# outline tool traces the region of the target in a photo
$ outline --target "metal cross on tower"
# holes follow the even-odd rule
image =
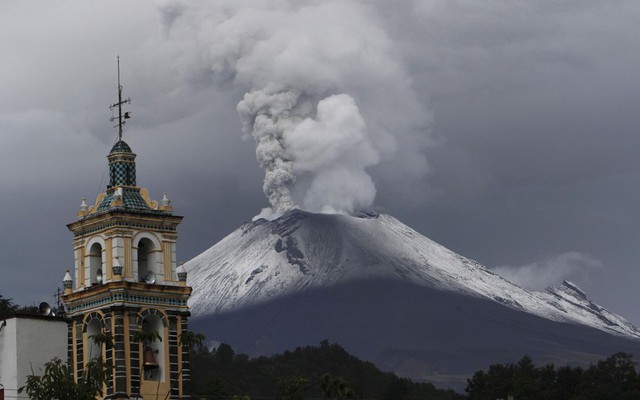
[[[118,117],[112,116],[110,119],[112,122],[116,120],[119,122],[113,127],[119,127],[119,140],[122,140],[123,128],[126,122],[125,120],[131,118],[130,113],[125,111],[123,115],[122,106],[124,104],[130,104],[132,99],[128,98],[124,100],[122,100],[122,90],[123,88],[120,82],[120,69],[119,56],[117,56],[118,83],[118,102],[113,104],[108,107],[112,110],[117,107],[118,109]]]

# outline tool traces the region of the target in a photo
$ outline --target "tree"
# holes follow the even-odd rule
[[[148,346],[152,343],[156,341],[162,341],[160,334],[155,330],[145,331],[142,329],[133,332],[131,338],[134,343],[142,342],[144,346]]]
[[[11,317],[18,313],[21,314],[39,314],[39,307],[34,304],[29,306],[21,306],[14,304],[12,298],[5,298],[0,294],[0,318],[6,318]]]
[[[206,336],[200,333],[195,333],[191,331],[183,331],[179,337],[179,343],[183,348],[184,350],[191,351],[201,347],[203,342]]]
[[[471,399],[486,400],[493,400],[497,398],[506,398],[513,392],[513,380],[515,373],[515,367],[511,364],[506,365],[500,364],[495,364],[490,366],[488,372],[480,371],[476,372],[471,379],[467,379],[467,388],[465,389]]]
[[[531,357],[527,355],[524,355],[513,368],[513,376],[512,376],[507,395],[511,395],[518,399],[527,400],[534,400],[540,398],[539,394],[540,390],[539,370],[535,366]]]
[[[592,365],[585,370],[579,385],[578,393],[584,397],[592,396],[592,398],[607,400],[607,399],[616,400],[621,398],[626,393],[640,390],[640,382],[635,367],[635,363],[630,354],[622,353],[617,353],[604,360],[599,361],[596,365]]]
[[[277,400],[303,400],[302,392],[315,386],[320,386],[322,393],[322,400],[337,400],[362,399],[362,395],[360,391],[342,378],[338,377],[334,377],[330,374],[326,373],[321,376],[319,380],[311,383],[306,379],[300,377],[281,382],[280,388],[281,392]]]
[[[103,389],[110,377],[111,371],[110,366],[94,360],[90,361],[85,367],[82,377],[76,382],[73,376],[73,369],[68,363],[64,363],[59,359],[56,358],[45,364],[44,374],[41,376],[32,375],[28,376],[25,386],[19,388],[18,393],[26,392],[31,400],[94,400],[98,397],[103,397]]]
[[[13,303],[11,298],[4,298],[1,294],[0,296],[0,318],[5,318],[12,315],[18,310],[18,306]]]
[[[231,346],[225,343],[221,343],[215,351],[215,357],[216,361],[217,361],[223,365],[228,365],[232,363],[234,359],[235,352]]]
[[[470,399],[477,400],[493,400],[497,398],[506,398],[509,394],[521,400],[534,399],[627,400],[640,398],[640,376],[637,371],[635,362],[630,354],[622,353],[617,353],[604,360],[600,361],[586,369],[575,367],[565,366],[557,369],[552,365],[547,365],[543,367],[535,367],[530,357],[525,356],[515,365],[511,364],[505,365],[498,364],[490,366],[488,372],[478,371],[468,382],[466,390]]]
[[[94,344],[100,347],[100,355],[99,360],[101,360],[102,350],[102,346],[107,346],[106,349],[108,349],[113,346],[114,340],[113,336],[108,332],[101,332],[96,334],[88,336]]]
[[[583,369],[579,367],[573,368],[569,366],[564,366],[557,369],[557,378],[558,398],[566,399],[573,398],[576,394],[581,381],[583,380]]]

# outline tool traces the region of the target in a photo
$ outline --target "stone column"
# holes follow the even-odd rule
[[[190,365],[189,350],[182,346],[182,389],[183,399],[191,399],[191,390]],[[181,318],[181,332],[183,333],[188,331],[187,317],[184,314]]]
[[[84,349],[83,334],[83,330],[82,315],[74,318],[75,327],[76,355],[76,381],[82,377],[84,369]]]
[[[180,399],[179,392],[180,366],[178,360],[178,342],[177,321],[177,317],[173,315],[168,316],[169,328],[168,336],[169,342],[169,373],[168,377],[170,382],[171,392],[171,399]]]
[[[125,314],[123,309],[119,307],[114,309],[113,308],[114,346],[114,357],[113,361],[114,369],[114,375],[113,379],[114,385],[112,386],[114,391],[113,398],[120,399],[128,398],[127,375],[125,340],[124,322]]]
[[[129,340],[130,360],[130,366],[131,398],[141,398],[140,392],[141,376],[139,343]],[[128,311],[129,325],[129,339],[133,334],[133,333],[139,329],[138,322],[138,313],[134,310]]]

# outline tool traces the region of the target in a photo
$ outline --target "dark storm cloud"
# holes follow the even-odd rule
[[[435,135],[435,145],[422,149],[428,161],[424,177],[402,175],[402,167],[392,161],[369,169],[378,190],[374,204],[455,251],[491,266],[541,266],[559,279],[569,276],[598,302],[640,324],[640,315],[634,306],[640,273],[635,261],[640,259],[637,206],[640,202],[640,169],[635,152],[640,146],[639,82],[637,78],[640,2],[542,1],[484,2],[435,0],[382,2],[351,2],[355,10],[366,9],[366,19],[385,35],[425,114],[434,116],[429,135]],[[235,107],[250,87],[238,87],[233,73],[202,68],[199,50],[211,45],[209,37],[197,36],[183,43],[172,39],[179,16],[207,5],[175,2],[95,2],[88,6],[69,1],[49,4],[23,2],[0,4],[0,94],[0,166],[2,177],[0,248],[0,293],[24,303],[47,300],[72,262],[71,237],[64,224],[71,222],[84,195],[91,203],[103,188],[107,153],[115,138],[106,106],[115,100],[115,55],[121,54],[125,94],[132,97],[133,117],[124,136],[138,156],[139,183],[148,188],[155,199],[167,191],[178,214],[185,215],[177,256],[184,260],[196,255],[269,204],[261,191],[263,175],[256,162],[254,144],[240,140],[241,124]],[[603,267],[580,269],[581,273],[548,260],[565,260],[568,253]],[[403,108],[388,104],[389,131],[403,118]],[[207,20],[213,30],[231,14],[220,13]],[[255,1],[235,1],[228,7],[254,7]],[[346,13],[341,18],[363,21]],[[297,6],[320,4],[310,1]]]
[[[518,2],[504,3],[423,2],[413,17],[422,21],[421,28],[406,36],[401,30],[398,35],[409,49],[424,43],[424,52],[410,52],[410,64],[418,85],[423,85],[419,91],[430,96],[442,144],[428,153],[434,172],[430,180],[431,200],[425,206],[424,231],[440,238],[452,247],[489,265],[542,263],[546,259],[574,251],[592,255],[604,264],[603,270],[592,271],[578,282],[597,300],[637,321],[638,315],[631,304],[639,275],[635,268],[638,220],[633,205],[638,199],[639,170],[635,155],[640,139],[636,132],[640,122],[637,111],[639,87],[634,71],[640,57],[635,41],[638,30],[634,20],[640,13],[638,4],[631,2],[596,3],[590,2]],[[397,21],[412,17],[402,13]]]

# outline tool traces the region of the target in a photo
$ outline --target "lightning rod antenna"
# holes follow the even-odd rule
[[[117,123],[114,127],[118,127],[118,137],[119,141],[122,140],[123,130],[126,120],[131,118],[130,113],[125,111],[123,115],[122,105],[132,103],[130,98],[123,100],[122,97],[122,87],[120,79],[120,69],[119,54],[117,57],[117,66],[118,88],[118,102],[110,105],[110,109],[112,110],[117,107],[118,109],[118,117],[111,117],[110,121],[114,122],[117,118]]]

